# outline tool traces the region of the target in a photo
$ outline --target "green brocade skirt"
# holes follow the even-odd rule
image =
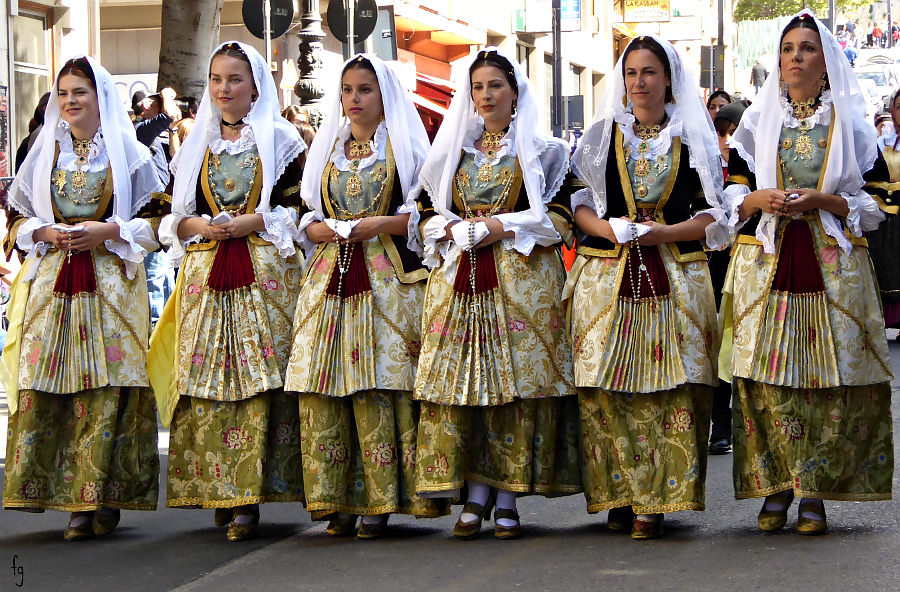
[[[301,440],[303,459],[303,475],[308,509],[316,520],[337,512],[370,515],[397,513],[425,517],[435,517],[448,514],[447,501],[417,497],[415,489],[416,443],[420,404],[413,400],[410,392],[381,390],[366,390],[342,398],[310,393],[300,394]]]
[[[155,400],[150,388],[132,387],[107,387],[70,394],[54,394],[31,390],[19,390],[18,409],[9,419],[3,498],[3,508],[30,508],[66,511],[93,511],[102,506],[130,510],[155,510],[157,505],[159,469]]]
[[[734,462],[733,475],[735,494],[737,499],[761,497],[792,489],[796,496],[845,501],[890,500],[894,463],[891,409],[891,386],[886,382],[872,385],[815,389],[796,389],[771,385],[735,377],[733,413]]]
[[[419,494],[455,494],[469,480],[522,494],[539,494],[550,496],[573,494],[583,491],[579,450],[578,410],[576,396],[559,396],[537,399],[519,399],[500,406],[461,406],[422,402],[422,411],[419,423],[416,480],[416,489]]]
[[[266,502],[304,502],[300,442],[300,422],[297,411],[297,398],[276,389],[240,401],[222,402],[183,396],[176,407],[171,428],[168,458],[167,507],[227,508]]]
[[[622,393],[593,388],[578,389],[583,436],[584,478],[587,512],[592,513],[630,505],[635,513],[665,513],[686,510],[704,510],[708,437],[713,387],[699,384],[686,384],[670,390],[651,393]]]

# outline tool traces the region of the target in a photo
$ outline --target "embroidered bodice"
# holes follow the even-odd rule
[[[245,209],[247,205],[259,164],[258,152],[255,143],[248,148],[233,154],[224,150],[220,154],[210,153],[207,173],[210,189],[220,209],[228,211],[233,214],[237,212],[245,213]]]
[[[95,172],[87,171],[83,172],[83,180],[72,171],[68,171],[60,167],[54,167],[51,178],[51,191],[53,202],[59,213],[66,219],[89,219],[95,215],[101,195],[104,189],[107,172],[106,167]]]
[[[473,209],[485,209],[500,200],[506,202],[499,208],[498,213],[503,212],[509,196],[509,188],[512,183],[517,159],[513,156],[505,155],[499,158],[493,166],[484,159],[482,165],[478,166],[475,154],[465,152],[461,159],[455,180],[456,188],[469,207]]]

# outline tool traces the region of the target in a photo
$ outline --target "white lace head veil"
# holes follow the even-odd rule
[[[307,148],[295,126],[281,116],[277,90],[265,60],[253,47],[243,43],[231,41],[219,45],[214,51],[210,59],[210,66],[214,57],[224,46],[236,46],[246,55],[250,63],[254,81],[258,95],[244,119],[245,123],[252,129],[262,168],[262,188],[256,212],[269,212],[271,191],[289,163]],[[175,175],[172,205],[173,214],[190,215],[196,213],[196,190],[197,180],[207,148],[212,140],[221,137],[220,130],[221,112],[211,99],[207,85],[198,108],[193,129],[172,160],[170,167]]]
[[[698,93],[698,87],[690,73],[684,66],[676,50],[669,42],[654,36],[647,36],[663,47],[669,63],[671,90],[675,102],[666,104],[666,110],[672,120],[679,119],[682,127],[681,136],[682,143],[688,146],[691,166],[699,175],[707,203],[713,208],[720,208],[723,180],[719,146],[712,122],[705,104]],[[573,167],[576,173],[591,189],[596,211],[605,213],[607,200],[606,179],[607,163],[611,138],[616,122],[634,123],[632,102],[626,99],[624,77],[624,61],[629,52],[627,47],[612,73],[612,80],[590,127],[581,140],[573,158]]]
[[[368,61],[374,68],[381,93],[385,122],[404,197],[404,204],[399,213],[410,213],[408,246],[418,252],[422,252],[417,238],[418,211],[416,205],[416,200],[421,190],[419,174],[431,146],[422,120],[397,75],[386,63],[376,56],[368,54],[359,54],[344,63],[341,73],[352,63],[358,60]],[[350,124],[342,114],[341,89],[341,75],[332,88],[325,102],[325,117],[308,152],[300,194],[309,208],[324,217],[321,201],[322,175],[335,147],[335,142]]]
[[[115,83],[109,72],[90,56],[79,56],[66,62],[63,70],[74,61],[87,63],[93,75],[97,93],[100,117],[100,129],[112,172],[114,195],[113,213],[126,222],[152,198],[151,193],[165,189],[154,171],[150,150],[137,141],[134,127],[119,96]],[[8,195],[9,204],[23,215],[38,217],[47,223],[54,220],[50,189],[50,180],[57,140],[60,133],[68,133],[68,125],[62,120],[57,97],[57,83],[54,83],[46,109],[44,125],[15,178]]]
[[[465,68],[450,106],[422,170],[422,183],[432,199],[436,212],[449,219],[456,220],[460,218],[450,211],[452,196],[452,182],[457,170],[463,143],[468,136],[479,136],[484,124],[482,118],[476,113],[471,94],[471,83],[469,68]],[[535,223],[541,223],[544,217],[543,195],[547,182],[539,156],[547,147],[547,141],[537,134],[538,108],[533,92],[524,69],[512,58],[496,47],[488,47],[473,56],[472,63],[483,53],[495,52],[509,62],[513,69],[518,89],[518,97],[516,101],[516,113],[510,125],[514,129],[516,153],[523,176],[530,206],[527,215]]]
[[[867,119],[865,111],[866,101],[849,63],[835,38],[810,10],[804,9],[791,19],[807,18],[814,22],[818,30],[824,54],[827,74],[835,115],[832,139],[829,143],[828,161],[822,186],[822,192],[833,194],[843,192],[854,194],[864,185],[862,174],[872,167],[877,157],[876,129]],[[747,109],[729,143],[747,163],[751,172],[755,172],[757,188],[777,188],[777,151],[785,113],[781,91],[780,63],[770,74],[753,104]],[[775,53],[780,56],[780,38]]]

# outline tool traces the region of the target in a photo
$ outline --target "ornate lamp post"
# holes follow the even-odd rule
[[[302,0],[301,28],[297,35],[299,39],[299,55],[297,63],[299,79],[294,88],[294,92],[300,99],[303,106],[307,108],[312,126],[318,129],[323,113],[316,107],[324,95],[324,89],[320,79],[322,64],[323,40],[325,36],[321,26],[322,21],[319,10],[319,0]]]

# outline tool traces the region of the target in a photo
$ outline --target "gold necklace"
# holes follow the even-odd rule
[[[86,174],[82,167],[85,167],[88,163],[87,157],[90,151],[93,139],[81,140],[72,137],[73,150],[76,156],[76,169],[72,175],[72,187],[79,189],[84,187],[86,183]]]
[[[635,132],[638,138],[645,140],[658,138],[663,126],[663,123],[655,125],[647,126],[637,122],[635,124]]]
[[[805,100],[798,100],[790,99],[790,105],[792,109],[794,117],[799,120],[806,119],[815,114],[817,97],[813,97]]]
[[[483,151],[488,160],[493,160],[502,140],[507,133],[505,129],[498,132],[494,132],[484,131],[481,138]],[[493,178],[493,166],[488,162],[486,162],[478,168],[477,180],[484,182],[490,182]]]
[[[476,263],[477,259],[475,243],[475,224],[469,221],[468,234],[470,247],[468,254],[470,266],[469,275],[469,280],[472,292],[470,303],[470,310],[474,315],[480,308],[480,300],[476,294]],[[501,170],[502,191],[497,199],[491,202],[486,214],[481,216],[489,218],[497,214],[508,199],[514,176],[513,174],[503,175]],[[469,175],[457,174],[456,179],[457,189],[463,206],[465,219],[472,219],[476,217],[462,188],[469,185]]]
[[[348,152],[348,156],[350,160],[350,169],[351,173],[346,182],[346,194],[351,197],[358,197],[362,192],[362,183],[358,173],[358,169],[362,158],[372,154],[370,143],[357,141],[351,135],[350,142],[350,147]]]

